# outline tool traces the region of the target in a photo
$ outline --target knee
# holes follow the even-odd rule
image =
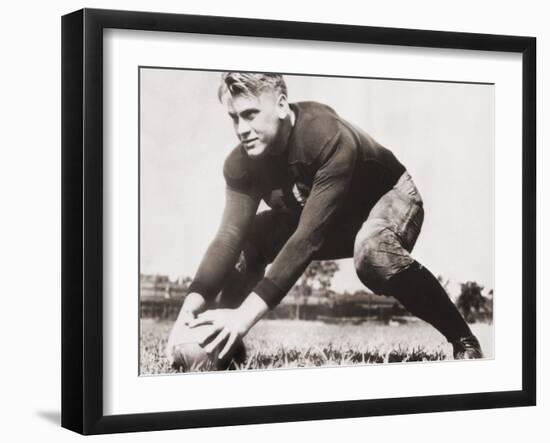
[[[385,294],[387,289],[387,284],[391,277],[409,267],[414,261],[407,250],[404,248],[400,240],[393,230],[387,227],[370,227],[367,225],[364,232],[360,232],[356,239],[354,251],[354,261],[356,272],[359,278],[369,289],[378,294]]]
[[[266,266],[268,262],[266,253],[268,248],[267,240],[269,239],[269,232],[273,226],[273,217],[271,211],[264,211],[257,214],[251,227],[245,238],[240,256],[236,267],[239,272]]]
[[[250,265],[261,266],[265,266],[273,261],[276,256],[295,230],[298,222],[298,217],[285,214],[279,211],[267,210],[257,214],[252,226],[245,239],[243,247],[244,253],[247,261]]]
[[[354,248],[354,264],[357,275],[363,284],[365,284],[369,289],[378,294],[382,294],[385,278],[384,271],[387,267],[387,257],[380,249],[380,239],[374,235],[370,235],[364,238],[356,240]]]

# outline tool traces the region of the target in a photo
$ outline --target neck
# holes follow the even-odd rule
[[[295,124],[296,115],[291,109],[289,114],[283,121],[280,130],[277,143],[275,144],[276,148],[273,152],[275,155],[280,154],[286,151],[289,141],[292,130]]]

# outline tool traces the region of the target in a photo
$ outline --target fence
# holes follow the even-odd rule
[[[381,304],[370,303],[368,304],[346,301],[340,303],[336,302],[317,304],[283,303],[268,312],[265,318],[276,319],[326,320],[332,318],[374,319],[387,322],[394,316],[402,316],[408,314],[397,302],[392,305],[387,303]],[[153,318],[171,320],[175,320],[183,302],[183,297],[166,298],[158,297],[143,297],[140,303],[140,312],[141,318]]]

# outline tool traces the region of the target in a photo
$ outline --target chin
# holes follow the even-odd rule
[[[259,158],[263,156],[267,151],[266,147],[264,146],[254,146],[254,147],[250,149],[246,149],[246,151],[247,155],[251,158]]]

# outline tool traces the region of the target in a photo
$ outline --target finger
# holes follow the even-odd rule
[[[193,319],[194,317],[193,313],[185,309],[181,309],[179,313],[175,323],[180,324],[187,325],[189,321]]]
[[[182,317],[182,320],[185,325],[189,325],[189,323],[193,321],[196,317],[192,312],[185,312]]]
[[[196,318],[192,320],[188,324],[190,328],[194,328],[198,326],[212,324],[215,322],[211,319],[207,318]]]
[[[204,323],[202,324],[207,324],[212,323],[216,321],[218,317],[216,313],[216,310],[210,310],[202,312],[197,315],[196,315],[191,323],[195,321],[204,321],[209,323]]]
[[[220,353],[219,355],[219,359],[223,359],[230,350],[232,349],[237,338],[237,333],[234,332],[230,334],[228,339],[224,347]]]
[[[223,329],[216,337],[214,340],[204,347],[204,349],[208,354],[212,354],[218,347],[218,346],[228,338],[229,332],[227,329]]]
[[[215,353],[216,348],[217,350],[221,343],[225,342],[229,334],[228,330],[223,329],[216,335],[214,339],[204,346],[203,347],[204,350],[209,354]]]
[[[211,328],[207,328],[206,334],[201,336],[198,342],[199,345],[204,348],[204,346],[208,344],[222,331],[223,327],[220,325],[213,324]]]

